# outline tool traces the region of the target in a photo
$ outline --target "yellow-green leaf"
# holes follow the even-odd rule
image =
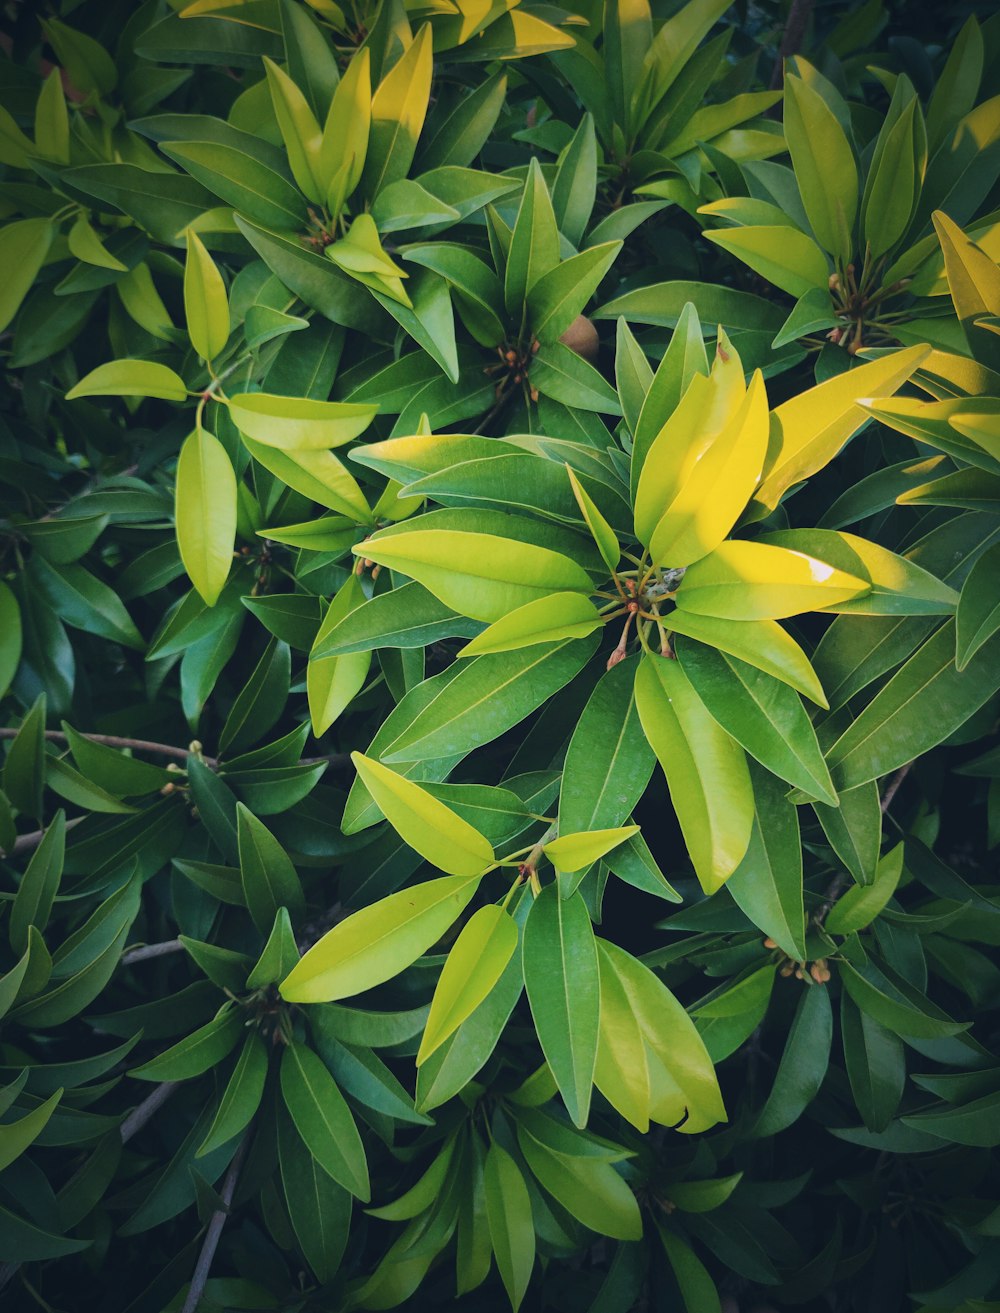
[[[327,193],[324,198],[328,201],[332,214],[336,217],[344,198],[353,192],[361,178],[367,155],[372,110],[371,101],[370,52],[366,45],[356,52],[338,84],[324,125],[317,169]],[[342,174],[339,188],[340,204],[333,204],[329,194],[338,174]]]
[[[871,586],[867,581],[849,574],[804,553],[752,541],[731,540],[723,543],[709,555],[688,568],[677,592],[677,605],[680,610],[707,616],[736,620],[778,619],[829,606],[867,593]]]
[[[150,397],[173,401],[185,401],[189,393],[183,380],[173,369],[159,363],[134,359],[123,359],[104,363],[93,370],[65,394],[67,400],[83,397],[104,395]]]
[[[693,638],[734,656],[770,674],[795,688],[823,708],[829,705],[819,679],[808,658],[798,643],[774,620],[738,621],[700,615],[676,609],[667,617],[666,626],[670,631]]]
[[[234,470],[227,452],[216,437],[199,427],[184,441],[178,461],[176,477],[176,532],[181,559],[194,587],[208,606],[214,606],[227,579],[232,562],[237,520],[237,485]]]
[[[448,930],[475,894],[481,876],[446,876],[405,889],[356,912],[323,936],[300,960],[279,987],[286,1001],[301,1003],[333,1001],[361,993],[397,976],[423,954]]]
[[[557,871],[568,873],[580,871],[608,853],[639,831],[638,824],[620,827],[565,834],[544,845],[544,852]]]
[[[670,795],[695,872],[706,893],[714,893],[740,864],[749,845],[755,812],[751,781],[743,749],[716,723],[694,690],[677,661],[645,655],[637,672],[635,688],[636,705],[643,730],[663,769]]]
[[[566,468],[572,490],[583,517],[607,567],[612,572],[616,569],[621,559],[621,549],[615,533],[589,495],[570,466],[566,463]]]
[[[604,941],[597,939],[600,970],[600,1024],[598,1048],[594,1074],[594,1084],[622,1116],[644,1134],[649,1130],[650,1094],[649,1074],[644,1037],[626,989],[605,949]]]
[[[348,517],[358,524],[371,523],[371,511],[361,489],[353,476],[333,453],[327,450],[298,449],[288,452],[255,440],[244,433],[243,438],[245,447],[257,461],[289,487],[325,507]]]
[[[330,402],[295,396],[280,396],[259,392],[236,394],[229,399],[230,415],[241,433],[259,443],[295,453],[321,451],[345,444],[363,432],[371,422],[378,410],[377,405]]]
[[[263,58],[274,113],[285,145],[292,174],[301,191],[314,203],[323,203],[326,198],[326,188],[322,183],[318,166],[322,137],[319,125],[303,93],[292,79],[268,57]]]
[[[48,218],[28,218],[0,227],[0,266],[4,271],[3,280],[0,284],[0,333],[8,327],[32,285],[47,256],[56,231],[55,225]]]
[[[47,158],[62,164],[70,164],[70,131],[68,114],[60,70],[55,67],[48,75],[43,83],[35,108],[35,145],[37,152]]]
[[[306,676],[307,694],[313,733],[317,738],[326,732],[346,708],[364,685],[371,664],[371,651],[363,651],[330,657],[309,659]],[[314,648],[319,645],[342,619],[366,600],[358,577],[352,572],[331,602],[316,637]]]
[[[516,923],[503,908],[492,904],[480,908],[465,925],[449,954],[437,983],[416,1061],[418,1067],[447,1039],[490,993],[517,948],[518,932]]]
[[[383,537],[374,537],[351,548],[354,553],[402,572],[424,585],[446,605],[474,619],[492,622],[526,603],[555,592],[568,591],[589,594],[593,588],[588,575],[575,561],[550,549],[492,535],[455,530],[402,531]]]
[[[492,845],[479,831],[419,785],[393,771],[379,762],[354,751],[352,758],[360,776],[375,802],[405,842],[429,862],[449,874],[468,877],[480,875],[496,861]]]
[[[425,22],[407,50],[381,82],[372,99],[370,141],[363,182],[366,195],[373,200],[387,184],[406,176],[413,160],[429,102],[433,64],[431,26]]]
[[[524,604],[496,621],[458,652],[459,657],[477,656],[483,653],[513,650],[536,644],[568,638],[584,637],[600,627],[603,622],[594,604],[579,593],[557,592]]]
[[[846,891],[830,911],[825,922],[826,931],[833,934],[850,934],[865,928],[878,916],[895,892],[903,870],[904,846],[901,842],[881,858],[877,866],[873,883],[865,885],[855,885]]]
[[[184,303],[188,334],[196,353],[205,361],[211,361],[224,349],[230,333],[230,317],[227,293],[222,276],[209,253],[197,235],[188,229],[187,236],[187,254],[184,276]]]
[[[81,213],[74,222],[67,236],[67,244],[72,254],[85,263],[122,272],[128,267],[108,251],[85,215]]]
[[[676,483],[664,501],[664,511],[650,539],[650,551],[654,561],[672,567],[682,567],[700,559],[720,545],[734,527],[758,482],[767,450],[769,426],[766,391],[762,374],[757,370],[739,410],[705,448],[685,462],[676,472]]]
[[[799,298],[816,288],[826,289],[829,276],[829,266],[826,256],[813,239],[795,227],[778,225],[755,225],[706,231],[703,235],[712,242],[733,254],[769,282],[794,297]]]

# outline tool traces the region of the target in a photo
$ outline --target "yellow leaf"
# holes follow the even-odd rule
[[[496,861],[492,845],[480,832],[420,786],[378,762],[354,751],[351,756],[361,778],[375,802],[403,840],[426,860],[449,874],[468,877],[480,875]]]
[[[741,361],[721,329],[719,343],[710,375],[695,374],[675,411],[669,415],[648,449],[637,483],[634,510],[636,534],[643,543],[648,545],[663,513],[682,481],[682,472],[695,464],[709,447],[714,437],[729,423],[744,401],[746,390]]]
[[[833,459],[848,440],[866,421],[868,415],[858,402],[865,398],[891,395],[907,380],[930,353],[930,347],[918,345],[852,369],[796,396],[776,408],[771,415],[771,434],[764,480],[754,496],[762,515],[774,508],[788,489],[821,469]]]
[[[866,593],[871,588],[869,583],[804,553],[756,542],[731,540],[723,543],[712,553],[687,569],[677,593],[677,608],[698,614],[736,620],[778,619],[829,606]]]
[[[433,65],[431,25],[424,23],[409,48],[381,82],[372,99],[370,143],[364,177],[365,194],[372,200],[388,184],[406,176],[413,160],[429,102]]]
[[[328,402],[304,397],[277,396],[259,392],[235,394],[228,402],[232,419],[241,433],[260,443],[296,453],[322,451],[345,444],[361,434],[368,427],[378,410],[378,405]]]
[[[671,567],[687,566],[715,549],[731,533],[759,480],[767,450],[769,426],[766,391],[762,374],[756,370],[740,409],[702,451],[678,470],[675,488],[664,501],[664,512],[649,541],[653,561]]]

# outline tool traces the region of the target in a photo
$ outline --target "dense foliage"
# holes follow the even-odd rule
[[[4,7],[0,97],[0,388],[0,1282],[8,1308],[79,1311],[439,1309],[948,1312],[1000,1310],[1000,889],[992,873],[1000,824],[1000,298],[1000,19],[988,7],[710,0],[351,0],[50,0]]]

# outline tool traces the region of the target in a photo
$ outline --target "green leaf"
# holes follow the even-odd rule
[[[158,1082],[184,1080],[199,1076],[221,1062],[237,1044],[243,1032],[243,1019],[239,1010],[227,1003],[217,1016],[156,1057],[128,1072],[134,1078]]]
[[[44,931],[62,877],[65,852],[65,812],[59,810],[46,830],[43,839],[35,850],[23,876],[11,909],[9,932],[11,948],[19,956],[27,950],[30,926],[35,926],[39,932]]]
[[[494,904],[479,909],[465,925],[450,952],[438,980],[416,1062],[419,1067],[461,1024],[484,1000],[496,984],[517,948],[518,936],[516,924],[504,909]]]
[[[584,667],[598,645],[595,635],[585,638],[535,645],[523,651],[485,654],[469,662],[462,662],[458,671],[410,720],[403,732],[382,748],[381,755],[388,762],[411,763],[460,756],[494,739],[542,705],[575,676]]]
[[[813,727],[797,693],[786,684],[725,653],[685,638],[676,645],[682,670],[715,720],[767,769],[807,794],[831,805],[836,805],[837,796]]]
[[[524,978],[538,1039],[571,1117],[578,1126],[586,1125],[597,1050],[600,1001],[599,965],[592,926],[586,906],[579,893],[563,900],[556,885],[550,884],[537,895],[524,931]]]
[[[230,314],[227,294],[222,276],[212,258],[195,232],[189,228],[187,232],[187,256],[184,275],[184,303],[188,334],[195,351],[206,363],[215,359],[224,349],[230,333]]]
[[[696,375],[708,376],[709,365],[697,311],[693,303],[687,302],[679,314],[667,349],[656,371],[642,404],[634,430],[634,439],[630,465],[630,486],[634,504],[639,480],[649,451],[664,425],[678,407]]]
[[[294,918],[302,915],[305,905],[303,891],[295,868],[282,847],[267,828],[241,802],[236,805],[240,867],[246,904],[260,933],[269,932],[280,908],[286,908]]]
[[[542,342],[556,342],[576,319],[607,273],[622,248],[622,242],[608,242],[588,249],[563,261],[533,282],[527,296],[527,320],[535,337]]]
[[[310,948],[281,985],[281,995],[289,1002],[325,1002],[356,995],[395,977],[425,952],[448,930],[474,895],[481,877],[448,876],[417,885],[378,901],[346,918]]]
[[[352,572],[332,600],[317,634],[307,669],[307,691],[313,732],[317,737],[326,732],[353,700],[365,683],[370,668],[371,656],[367,650],[322,658],[315,655],[338,624],[365,601],[359,578]]]
[[[520,319],[529,296],[538,281],[559,264],[559,235],[551,200],[537,159],[532,158],[524,185],[524,190],[512,233],[505,274],[504,291],[507,314],[516,320]]]
[[[208,606],[215,605],[227,580],[232,562],[237,520],[237,481],[229,456],[220,440],[199,426],[185,439],[177,464],[176,491],[176,522],[178,545],[183,563],[193,585]]]
[[[574,833],[561,833],[559,837],[545,844],[542,849],[558,872],[571,874],[582,871],[639,832],[639,825],[631,825],[622,827],[598,829]]]
[[[830,911],[825,920],[826,931],[832,934],[849,934],[865,928],[878,916],[893,895],[902,873],[904,850],[900,842],[879,861],[872,883],[856,885],[846,891]]]
[[[41,1104],[19,1120],[0,1125],[0,1171],[4,1170],[23,1154],[28,1147],[38,1138],[61,1100],[64,1091],[60,1088]]]
[[[487,1153],[484,1171],[484,1184],[490,1239],[502,1280],[515,1313],[520,1307],[529,1283],[535,1259],[535,1234],[530,1197],[522,1175],[515,1160],[494,1140]]]
[[[239,1058],[223,1093],[214,1119],[208,1133],[197,1150],[196,1157],[201,1158],[240,1134],[252,1120],[261,1102],[268,1068],[268,1054],[266,1045],[259,1035],[252,1032],[247,1036]]]
[[[71,81],[79,90],[101,96],[106,95],[115,88],[118,78],[115,64],[108,52],[90,36],[74,29],[56,19],[46,19],[41,23],[45,34],[56,54],[58,62],[66,71]]]
[[[181,402],[187,399],[188,393],[184,382],[175,371],[157,362],[123,359],[98,366],[66,393],[67,401],[82,397],[103,395],[149,397]]]
[[[7,224],[0,229],[0,262],[7,271],[0,297],[0,331],[4,331],[11,323],[44,263],[56,233],[54,224],[47,218],[27,218]]]
[[[219,751],[229,755],[244,749],[264,736],[272,727],[283,711],[288,697],[290,672],[290,652],[287,644],[272,637],[266,646],[249,679],[234,701],[219,736]]]
[[[635,697],[641,726],[665,773],[670,795],[694,869],[706,893],[714,893],[742,862],[750,841],[754,815],[753,791],[743,749],[714,721],[677,661],[645,655],[636,674]]]
[[[880,849],[882,825],[878,788],[874,780],[839,793],[839,806],[835,808],[814,801],[813,806],[828,841],[839,859],[858,883],[867,884],[873,880]]]
[[[739,866],[729,879],[727,887],[738,905],[752,922],[794,961],[804,962],[807,957],[803,889],[802,853],[797,808],[784,797],[787,791],[774,775],[751,766],[755,804],[755,820],[748,850]]]
[[[322,135],[318,122],[305,96],[290,76],[270,59],[265,56],[264,63],[268,87],[275,115],[288,157],[289,167],[300,190],[314,203],[323,203],[326,199],[326,185],[320,169]]]
[[[799,77],[785,77],[784,132],[807,216],[820,244],[845,265],[852,255],[852,232],[858,206],[858,173],[851,147],[837,118],[815,86]]]
[[[265,946],[258,960],[246,980],[247,989],[256,989],[266,985],[276,984],[286,977],[299,960],[299,953],[292,928],[287,907],[282,906],[275,914],[274,923]]]
[[[996,587],[997,572],[1000,567],[1000,547],[995,546],[978,558],[963,585],[956,615],[956,668],[963,672],[983,644],[993,637],[1000,625],[1000,602],[997,598]],[[0,688],[4,682],[0,676]]]
[[[44,734],[46,719],[46,697],[42,692],[33,704],[24,718],[8,751],[3,771],[3,790],[10,802],[19,812],[40,819],[42,815],[42,796],[45,774]]]
[[[841,1030],[846,1068],[855,1102],[867,1128],[876,1132],[884,1131],[896,1113],[905,1086],[906,1068],[903,1044],[898,1037],[868,1014],[860,1010],[845,991],[841,996]]]
[[[955,621],[948,621],[934,632],[881,689],[828,750],[827,758],[837,790],[851,789],[910,762],[946,737],[971,716],[994,693],[996,663],[1000,642],[996,635],[983,645],[961,672],[954,667]]]
[[[305,202],[290,181],[261,161],[230,145],[208,141],[170,141],[160,143],[160,149],[184,168],[189,174],[210,191],[258,224],[279,229],[300,231],[305,228],[307,219]]]
[[[804,985],[772,1088],[753,1128],[753,1133],[757,1138],[774,1135],[785,1129],[798,1119],[816,1096],[826,1075],[832,1042],[833,1022],[829,991],[822,985]]]
[[[310,657],[315,660],[355,652],[365,652],[377,647],[409,649],[428,646],[443,637],[472,637],[482,629],[481,624],[458,615],[414,581],[371,598],[330,625],[322,640],[317,640]]]
[[[353,476],[332,452],[299,448],[288,452],[257,441],[243,433],[243,444],[256,461],[290,488],[325,507],[349,518],[357,524],[371,524],[372,514],[364,495]]]
[[[7,585],[0,581],[0,698],[5,695],[17,671],[20,662],[22,649],[22,626],[20,610],[16,598]]]
[[[320,1282],[330,1281],[336,1273],[349,1235],[352,1205],[350,1193],[338,1185],[319,1164],[299,1135],[288,1114],[278,1117],[278,1150],[283,1191],[295,1237],[308,1263]]]
[[[573,246],[579,247],[591,217],[595,202],[598,171],[598,155],[593,115],[587,113],[583,117],[572,139],[560,154],[552,190],[552,204],[559,230]]]
[[[642,1234],[642,1221],[637,1202],[630,1188],[610,1164],[581,1154],[558,1153],[531,1134],[531,1128],[548,1119],[528,1122],[519,1118],[517,1122],[518,1144],[531,1171],[542,1186],[573,1216],[594,1231],[623,1240],[639,1240]]]
[[[692,1020],[675,997],[651,970],[620,947],[606,940],[599,942],[602,963],[615,972],[624,988],[643,1035],[650,1081],[650,1119],[685,1133],[699,1133],[727,1118],[712,1061]]]
[[[658,1231],[683,1299],[686,1313],[722,1313],[722,1306],[714,1281],[700,1260],[681,1238],[658,1225]]]
[[[370,51],[364,46],[355,53],[343,74],[332,98],[322,132],[317,171],[328,192],[341,170],[345,171],[343,197],[351,196],[362,176],[368,153],[372,114]]]
[[[84,215],[80,214],[74,222],[67,237],[67,244],[70,250],[79,260],[97,267],[122,272],[127,271],[127,266],[108,251],[95,230]],[[62,90],[60,85],[59,93],[62,98]],[[58,86],[58,76],[54,84]]]
[[[529,371],[530,380],[540,393],[567,406],[608,415],[621,415],[621,406],[615,391],[606,381],[601,373],[575,352],[559,341],[550,341],[543,344],[532,360]]]
[[[282,1096],[300,1137],[320,1167],[342,1187],[366,1203],[371,1197],[368,1168],[365,1151],[352,1114],[335,1081],[320,1058],[303,1044],[294,1042],[286,1046],[281,1062],[280,1077]]]
[[[892,979],[870,959],[864,967],[856,967],[843,958],[837,967],[845,989],[859,1009],[896,1034],[906,1039],[937,1039],[958,1034],[967,1029],[969,1023],[955,1022],[918,991],[907,986],[898,979]]]
[[[650,1085],[644,1037],[624,984],[603,950],[602,942],[598,941],[600,976],[600,1025],[594,1084],[619,1113],[643,1134],[649,1131]]]

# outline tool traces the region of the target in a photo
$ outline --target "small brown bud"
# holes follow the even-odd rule
[[[610,655],[607,661],[606,669],[609,671],[626,657],[626,650],[623,645],[619,645]]]
[[[775,940],[769,937],[764,939],[763,943],[765,948],[772,950],[778,947],[778,946]]]

